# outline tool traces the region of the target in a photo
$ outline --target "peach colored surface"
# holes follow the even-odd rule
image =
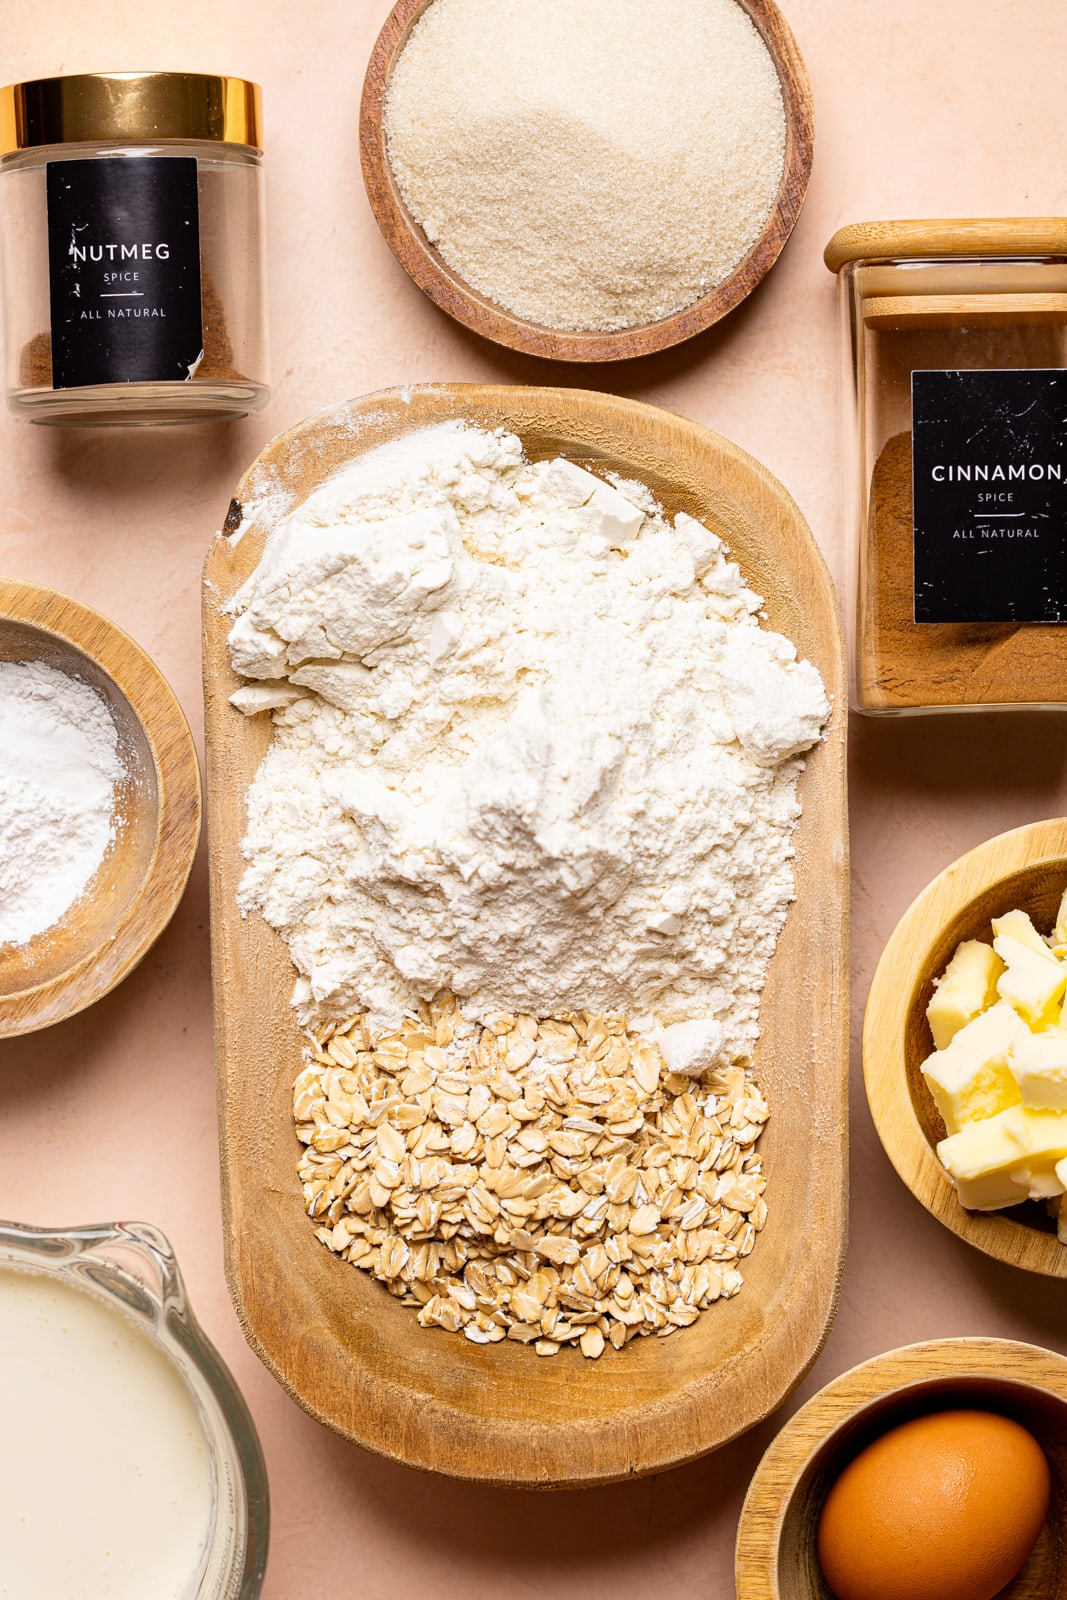
[[[200,731],[198,588],[202,559],[238,476],[269,436],[327,402],[397,383],[441,379],[578,384],[615,390],[683,412],[754,452],[795,495],[837,572],[840,548],[835,294],[820,251],[838,224],[882,216],[1067,213],[1062,64],[1067,53],[1067,6],[1055,0],[782,0],[813,79],[817,129],[814,177],[799,228],[764,286],[721,326],[678,351],[629,366],[571,371],[499,351],[454,327],[414,290],[381,241],[364,198],[356,142],[358,89],[387,0],[181,0],[181,4],[5,0],[0,7],[0,81],[66,71],[155,67],[232,72],[259,79],[265,89],[275,398],[268,412],[238,425],[121,433],[48,431],[0,417],[0,572],[60,587],[109,614],[153,654]],[[751,1470],[784,1414],[718,1455],[653,1481],[557,1497],[479,1490],[385,1466],[319,1428],[283,1395],[243,1343],[223,1282],[218,1202],[205,871],[201,860],[173,925],[140,970],[92,1011],[53,1030],[0,1046],[0,1215],[46,1225],[141,1216],[173,1238],[200,1318],[235,1370],[260,1428],[272,1479],[274,1530],[266,1596],[432,1600],[644,1600],[730,1597],[736,1517]],[[856,724],[852,740],[855,1030],[874,963],[900,912],[937,869],[993,832],[1067,809],[1067,749],[1062,715]],[[1067,1288],[996,1266],[949,1235],[909,1197],[887,1164],[871,1128],[855,1061],[851,1246],[837,1323],[819,1363],[786,1410],[852,1363],[897,1344],[949,1334],[1005,1334],[1067,1351]]]

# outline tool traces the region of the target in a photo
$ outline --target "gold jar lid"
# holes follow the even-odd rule
[[[1067,254],[1067,217],[1032,217],[1028,218],[895,220],[856,224],[838,229],[825,248],[824,262],[836,274],[844,265],[860,260],[888,260],[892,258],[1060,256]]]
[[[84,142],[154,142],[158,140],[199,140],[230,143],[260,150],[262,123],[261,90],[257,84],[235,77],[172,72],[129,72],[60,76],[13,84],[0,89],[0,155],[42,146]]]

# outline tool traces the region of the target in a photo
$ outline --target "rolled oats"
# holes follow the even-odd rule
[[[669,1335],[743,1286],[733,1262],[748,1254],[767,1217],[761,1164],[754,1148],[769,1111],[746,1068],[733,1065],[698,1082],[669,1073],[659,1053],[616,1015],[567,1014],[547,1020],[498,1014],[481,1025],[463,1018],[451,996],[442,995],[386,1038],[372,1039],[363,1018],[328,1025],[316,1036],[294,1087],[294,1117],[303,1152],[299,1167],[306,1209],[326,1247],[371,1273],[404,1302],[417,1308],[418,1320],[486,1345],[509,1337],[548,1357],[570,1344],[592,1359],[640,1334]]]

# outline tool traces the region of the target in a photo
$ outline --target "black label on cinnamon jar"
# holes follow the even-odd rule
[[[46,168],[51,320],[52,383],[55,388],[150,381],[188,381],[203,355],[197,162],[194,157],[142,157],[50,161]]]
[[[918,371],[912,373],[912,474],[914,542],[914,621],[919,624],[972,622],[1067,623],[1067,372],[1058,369]]]

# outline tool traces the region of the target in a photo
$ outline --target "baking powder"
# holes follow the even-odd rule
[[[115,724],[101,695],[88,685],[40,661],[4,662],[0,666],[0,944],[22,945],[58,921],[82,893],[99,866],[113,835],[114,786],[124,776]]]

